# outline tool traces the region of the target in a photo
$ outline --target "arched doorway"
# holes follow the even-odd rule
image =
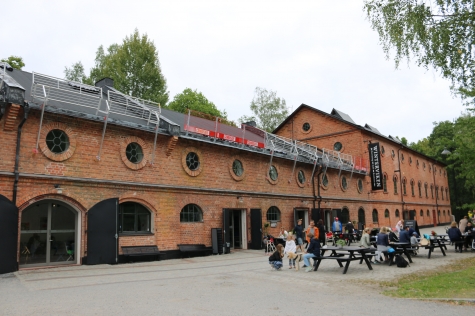
[[[51,200],[44,200],[33,204],[22,211],[20,230],[20,259],[19,263],[20,267],[73,264],[78,263],[78,257],[79,241],[78,234],[80,222],[79,213],[67,204],[61,201]]]
[[[359,225],[361,225],[361,227],[365,227],[366,223],[365,222],[365,212],[363,208],[361,206],[358,211],[358,221]],[[361,229],[360,227],[358,228]]]

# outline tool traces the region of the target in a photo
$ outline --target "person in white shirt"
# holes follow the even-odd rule
[[[284,250],[284,254],[288,254],[287,255],[289,257],[289,265],[289,269],[295,268],[295,263],[296,245],[293,236],[290,234],[287,236],[286,243]],[[290,253],[291,254],[292,254],[290,257],[289,256]],[[291,257],[294,259],[292,259],[290,258]]]

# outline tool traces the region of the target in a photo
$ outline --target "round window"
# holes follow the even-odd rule
[[[305,122],[302,127],[302,129],[306,132],[308,132],[309,131],[311,126],[310,127],[310,123],[306,122]]]
[[[199,168],[200,164],[198,155],[194,152],[189,152],[186,157],[186,164],[189,169],[193,171],[197,170]]]
[[[272,181],[277,181],[278,175],[278,173],[276,167],[272,165],[269,170],[269,176]]]
[[[233,163],[232,169],[235,175],[239,177],[243,175],[244,169],[243,171],[243,166],[241,161],[236,159]]]
[[[358,184],[357,182],[359,192],[362,192],[363,190],[363,183],[362,179],[358,179]]]
[[[300,170],[298,173],[298,180],[300,184],[304,184],[305,182],[305,175],[303,170]]]
[[[322,177],[322,185],[325,187],[327,187],[329,182],[328,177],[326,174]]]
[[[346,190],[348,186],[346,177],[344,176],[343,175],[341,181],[342,189],[345,190]]]
[[[334,145],[334,150],[336,151],[340,151],[342,148],[342,144],[340,142],[336,142]]]
[[[69,138],[65,132],[61,130],[57,129],[53,129],[47,134],[46,139],[46,143],[50,151],[57,154],[65,152],[69,147]]]
[[[384,156],[385,153],[385,149],[384,146],[381,146],[381,152]]]
[[[143,152],[142,147],[137,143],[133,142],[129,144],[128,144],[126,148],[126,156],[129,161],[136,164],[141,162],[143,158]]]

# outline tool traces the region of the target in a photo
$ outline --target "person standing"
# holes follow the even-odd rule
[[[306,239],[308,244],[310,244],[311,238],[309,238],[309,235],[315,236],[318,240],[319,236],[319,228],[315,226],[315,222],[312,220],[310,221],[310,225],[306,230]]]
[[[348,235],[348,236],[350,243],[354,241],[353,235],[354,233],[354,226],[352,222],[350,220],[346,225],[346,227],[345,227],[347,231]]]
[[[287,255],[289,259],[289,269],[295,268],[295,263],[296,245],[294,240],[293,239],[292,235],[288,234],[287,239],[284,250],[284,254],[288,254]]]
[[[305,266],[307,266],[306,272],[309,272],[313,270],[313,266],[310,265],[309,258],[321,257],[320,256],[321,250],[321,246],[317,236],[310,235],[310,239],[311,238],[310,244],[307,250],[306,254],[303,255],[304,262]]]
[[[332,231],[335,232],[341,232],[342,230],[342,224],[339,220],[338,217],[335,217],[334,221],[332,225]]]
[[[318,238],[320,242],[321,245],[325,245],[326,243],[325,233],[326,233],[324,224],[322,219],[320,219],[317,223],[316,227],[317,226],[319,233]]]
[[[466,216],[464,216],[464,218],[460,220],[459,224],[459,228],[460,232],[464,232],[468,222],[468,217]]]
[[[395,230],[397,231],[398,235],[402,229],[403,229],[404,221],[402,218],[401,220],[399,220],[395,227]]]
[[[299,251],[303,252],[304,251],[303,246],[303,234],[302,219],[298,219],[297,224],[294,228],[294,233],[296,238],[297,244],[296,248],[301,250]]]

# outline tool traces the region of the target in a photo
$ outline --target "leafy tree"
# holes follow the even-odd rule
[[[150,40],[146,34],[140,35],[137,28],[132,35],[126,37],[121,44],[112,44],[105,51],[103,46],[101,45],[96,52],[95,65],[91,70],[89,76],[83,76],[84,72],[81,72],[80,62],[73,64],[71,69],[66,67],[65,72],[66,77],[80,79],[81,82],[92,84],[105,77],[109,77],[114,79],[114,87],[120,91],[133,96],[158,102],[165,107],[169,97],[166,84],[166,80],[162,74],[155,44]]]
[[[378,32],[383,49],[388,59],[393,51],[396,69],[403,59],[413,59],[418,65],[427,69],[431,67],[439,71],[442,77],[449,79],[452,83],[451,88],[454,93],[459,95],[469,104],[475,96],[475,58],[473,42],[475,35],[475,16],[473,0],[364,0],[364,9],[373,29]]]
[[[250,121],[255,121],[258,127],[268,132],[271,132],[289,115],[285,100],[277,97],[276,92],[256,87],[255,94],[250,106],[251,111],[254,113],[254,116],[242,116],[238,121],[242,123]]]
[[[450,192],[450,198],[452,208],[459,217],[475,207],[475,116],[469,113],[463,115],[453,122],[446,121],[435,123],[433,130],[429,137],[415,143],[410,144],[411,148],[447,164],[447,174]],[[444,148],[450,151],[450,155],[443,155]]]
[[[11,66],[16,69],[17,69],[21,70],[25,65],[25,64],[22,57],[16,56],[10,56],[10,57],[2,59],[1,58],[1,62],[6,62]]]
[[[235,126],[235,124],[227,119],[227,114],[225,110],[221,111],[216,107],[214,103],[208,100],[202,93],[192,89],[187,88],[181,93],[175,95],[173,101],[170,102],[167,107],[172,110],[182,113],[188,113],[188,110],[192,110],[194,116],[198,116],[202,117],[206,119],[214,120],[216,116],[219,117],[221,122],[225,124]]]
[[[72,68],[65,67],[64,74],[65,72],[65,77],[67,80],[85,83],[91,84],[91,83],[89,79],[85,74],[84,68],[83,64],[79,61],[80,62],[75,63],[70,67]]]

